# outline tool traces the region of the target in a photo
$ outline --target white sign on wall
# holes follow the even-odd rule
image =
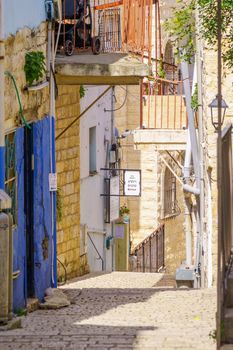
[[[141,171],[139,170],[125,170],[124,173],[124,195],[127,196],[140,196],[141,194]]]

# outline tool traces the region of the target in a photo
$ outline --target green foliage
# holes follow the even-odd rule
[[[194,112],[197,112],[198,110],[199,105],[198,102],[198,87],[196,83],[195,86],[194,92],[191,98],[191,106]]]
[[[163,63],[162,59],[159,60],[158,71],[158,77],[162,78],[163,80],[166,76],[166,73],[164,69],[163,68]]]
[[[83,85],[81,85],[80,88],[79,92],[80,94],[80,99],[84,97],[85,95],[85,89]]]
[[[27,310],[22,308],[20,308],[16,310],[15,313],[17,316],[21,317],[22,316],[26,316],[27,314]]]
[[[130,212],[129,208],[124,204],[124,205],[120,207],[120,211],[119,212],[120,216],[123,216],[123,214],[129,214]]]
[[[217,38],[217,0],[197,0],[198,4],[199,11],[201,23],[201,33],[203,37],[207,42],[210,47],[216,48]],[[222,0],[222,38],[223,52],[222,56],[225,64],[228,68],[233,69],[233,15],[232,17],[233,9],[233,0]]]
[[[220,326],[220,335],[221,339],[223,339],[225,334],[225,328],[224,321],[221,321]],[[217,330],[213,330],[209,332],[209,338],[213,340],[215,343],[217,339]]]
[[[173,15],[170,19],[165,21],[164,26],[165,29],[169,34],[175,50],[174,54],[178,57],[179,60],[184,60],[190,63],[195,53],[195,46],[194,42],[195,30],[195,18],[194,14],[195,6],[195,1],[193,0],[189,1],[177,0],[179,6],[173,9]]]
[[[43,78],[45,71],[46,73],[45,57],[42,51],[32,51],[32,52],[28,52],[25,56],[25,64],[24,69],[26,76],[26,80],[29,86],[32,86],[33,82],[37,82],[41,79]]]
[[[186,1],[176,0],[179,6],[173,9],[173,16],[165,22],[164,27],[168,32],[175,48],[175,53],[180,59],[191,62],[192,58],[195,53],[195,42],[194,38],[196,33],[195,14],[196,7],[198,10],[200,21],[200,34],[206,41],[210,48],[216,48],[217,38],[217,0],[184,0]],[[222,38],[223,52],[222,56],[225,64],[228,68],[233,69],[233,15],[232,17],[233,9],[233,0],[222,0]]]

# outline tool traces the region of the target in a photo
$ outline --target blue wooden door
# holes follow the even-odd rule
[[[54,138],[54,124],[52,118],[47,117],[33,124],[33,153],[34,157],[33,188],[33,211],[34,245],[34,283],[35,295],[39,300],[43,300],[45,289],[56,284],[54,271],[56,270],[54,262],[56,262],[55,249],[54,245],[56,244],[55,236],[56,232],[55,225],[55,206],[54,193],[49,191],[49,173],[54,171],[53,167],[55,157],[53,144]]]

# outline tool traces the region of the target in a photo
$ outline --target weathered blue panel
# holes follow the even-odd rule
[[[35,253],[34,257],[35,267],[35,295],[39,300],[43,300],[45,288],[52,286],[52,262],[53,258],[52,249],[52,228],[51,205],[49,186],[50,160],[50,118],[47,117],[33,125],[33,142],[34,164],[34,245]]]
[[[51,192],[51,194],[53,201],[53,287],[56,288],[57,288],[57,256],[56,247],[57,243],[56,234],[56,192],[54,191],[55,192]],[[56,173],[56,157],[55,138],[55,120],[53,116],[51,120],[52,124],[52,131],[51,135],[52,149],[52,172],[55,173]]]
[[[16,132],[15,138],[16,146],[16,161],[17,183],[17,204],[18,210],[17,221],[17,225],[13,233],[13,267],[14,271],[20,270],[20,274],[18,278],[14,280],[13,285],[13,306],[15,311],[26,306],[26,236],[25,225],[24,202],[24,128],[19,128]]]
[[[5,35],[6,37],[11,34],[15,34],[18,30],[24,27],[28,27],[33,28],[38,27],[40,23],[46,19],[45,11],[45,7],[44,0],[4,0],[4,8],[5,30]]]

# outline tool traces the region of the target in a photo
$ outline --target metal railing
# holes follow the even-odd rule
[[[158,228],[151,234],[147,237],[139,244],[135,247],[132,253],[137,259],[137,265],[134,269],[134,271],[141,272],[157,272],[161,270],[165,266],[164,257],[164,225],[162,225]]]
[[[114,8],[112,9],[108,9],[100,11],[97,12],[99,12],[98,17],[99,15],[99,35],[101,42],[101,47],[103,52],[117,52],[121,50],[121,27],[120,8]]]
[[[182,81],[174,81],[161,78],[156,78],[142,84],[141,95],[141,128],[152,129],[183,129],[187,127],[187,114],[186,110],[185,101],[183,97],[183,86]]]

